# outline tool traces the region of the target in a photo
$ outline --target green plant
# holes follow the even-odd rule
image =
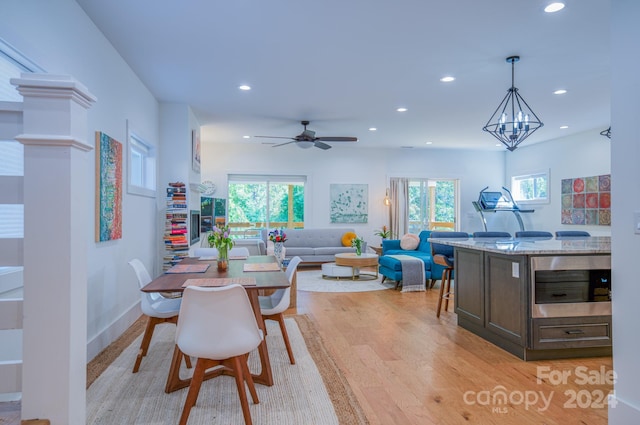
[[[391,230],[385,225],[383,225],[381,229],[374,232],[374,235],[379,236],[383,239],[387,239],[392,237]]]
[[[356,248],[356,252],[358,256],[361,254],[364,243],[364,239],[359,236],[357,236],[351,240],[351,246]]]
[[[233,239],[230,236],[229,225],[223,225],[217,224],[212,230],[208,237],[209,246],[217,248],[220,252],[221,250],[228,251],[233,247],[234,243]]]

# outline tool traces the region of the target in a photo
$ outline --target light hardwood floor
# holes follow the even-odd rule
[[[612,357],[525,362],[457,326],[452,306],[437,319],[436,314],[437,291],[402,293],[394,289],[361,293],[318,293],[298,291],[296,313],[309,315],[316,324],[328,348],[345,374],[372,425],[485,424],[607,424],[606,396],[612,389]],[[500,405],[500,395],[506,396],[507,402]]]
[[[612,373],[611,357],[548,361],[524,362],[456,325],[456,315],[451,311],[442,313],[440,319],[436,319],[437,288],[426,292],[403,293],[393,290],[358,293],[318,293],[298,291],[297,308],[287,311],[292,314],[306,314],[311,317],[338,365],[343,371],[372,425],[527,424],[563,425],[570,424],[598,425],[607,423],[606,395],[613,389],[608,374]],[[19,413],[14,406],[4,404],[5,409],[0,409],[0,424],[19,424]],[[502,405],[494,395],[506,395],[508,402]]]

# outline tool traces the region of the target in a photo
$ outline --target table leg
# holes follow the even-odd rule
[[[270,386],[274,384],[271,366],[266,343],[266,326],[261,314],[258,296],[258,292],[255,290],[248,290],[247,293],[255,314],[258,326],[264,332],[264,338],[258,347],[258,351],[260,356],[261,370],[259,374],[252,374],[254,382]]]

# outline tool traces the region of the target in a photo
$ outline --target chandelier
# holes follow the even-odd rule
[[[507,147],[508,151],[514,151],[520,143],[539,128],[543,126],[543,124],[519,93],[514,84],[514,73],[515,63],[519,61],[520,56],[511,56],[506,58],[506,61],[512,65],[512,84],[507,93],[483,129],[491,134]]]

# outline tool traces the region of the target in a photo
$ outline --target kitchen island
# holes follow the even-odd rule
[[[455,250],[455,311],[458,317],[458,325],[525,360],[602,356],[611,356],[611,310],[610,293],[611,245],[610,237],[568,237],[560,238],[433,239],[429,242],[452,246]]]

